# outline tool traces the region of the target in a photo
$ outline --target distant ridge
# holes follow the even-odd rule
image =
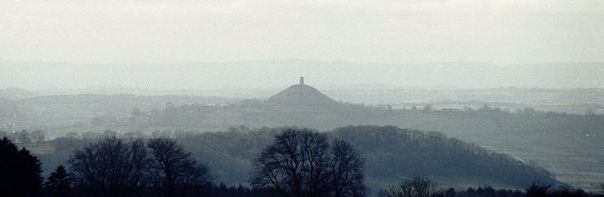
[[[30,98],[34,96],[34,94],[26,90],[13,87],[9,87],[11,88],[1,89],[0,90],[0,98],[6,99],[17,100],[26,98]]]
[[[299,84],[293,85],[267,99],[267,102],[271,104],[286,105],[311,105],[318,106],[333,105],[338,104],[338,102],[330,98],[315,88],[304,84],[304,80],[301,76]]]

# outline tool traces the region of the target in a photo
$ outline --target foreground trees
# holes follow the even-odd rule
[[[550,189],[551,186],[549,185],[541,185],[534,183],[530,185],[530,187],[526,189],[526,196],[529,197],[546,197],[549,189]]]
[[[88,195],[97,196],[130,196],[138,189],[143,186],[143,174],[147,164],[146,150],[142,140],[137,140],[126,142],[115,137],[109,137],[87,146],[82,150],[77,150],[69,161],[75,180],[82,189],[89,191]]]
[[[61,165],[56,168],[54,172],[50,174],[45,184],[45,188],[46,192],[49,196],[60,197],[72,196],[72,191],[71,193],[72,186],[72,182],[71,177],[63,165]]]
[[[255,171],[250,183],[254,188],[270,190],[282,196],[363,196],[365,192],[363,169],[363,163],[358,154],[348,143],[336,139],[330,147],[326,135],[306,129],[286,129],[281,134],[276,136],[273,144],[264,149],[255,164]]]
[[[174,140],[166,138],[158,138],[149,141],[148,146],[150,148],[152,156],[149,167],[149,179],[155,191],[163,196],[185,196],[191,193],[200,193],[203,189],[208,187],[211,183],[212,178],[209,173],[208,169],[205,165],[197,163],[191,156],[191,154],[178,145]]]
[[[398,184],[390,187],[389,189],[380,191],[378,194],[379,197],[430,197],[434,196],[437,192],[437,184],[428,179],[420,177],[414,177],[408,180],[403,180]]]
[[[201,189],[205,188],[211,184],[211,177],[208,169],[205,165],[197,163],[189,154],[172,139],[162,138],[150,140],[147,145],[140,139],[134,139],[126,141],[113,136],[104,138],[95,143],[89,144],[81,150],[76,151],[69,161],[75,184],[83,195],[90,196],[124,196],[143,195],[147,188],[153,188],[155,191],[153,195],[166,196],[186,196],[193,192],[197,194],[201,193]]]
[[[365,192],[363,166],[364,164],[358,153],[353,149],[352,145],[344,141],[337,139],[333,141],[331,153],[332,155],[332,163],[330,166],[331,177],[333,190],[333,196],[339,197],[342,196],[363,196]]]
[[[12,142],[5,137],[0,140],[0,195],[5,196],[36,196],[40,194],[41,190],[42,179],[40,175],[41,170],[40,167],[40,163],[38,159],[30,154],[27,150],[23,148],[20,150]]]

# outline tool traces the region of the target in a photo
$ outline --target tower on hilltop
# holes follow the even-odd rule
[[[318,106],[327,106],[337,104],[337,102],[322,93],[318,90],[304,83],[304,77],[299,77],[299,84],[293,85],[270,97],[267,101],[274,104],[285,105],[289,105],[291,106],[295,105]]]

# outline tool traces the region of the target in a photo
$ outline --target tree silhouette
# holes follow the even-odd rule
[[[332,142],[332,162],[331,169],[330,168],[333,191],[333,196],[339,197],[342,196],[364,196],[365,194],[364,178],[363,167],[364,164],[360,157],[358,152],[356,152],[350,144],[342,140],[337,139]]]
[[[326,136],[306,129],[299,130],[289,129],[276,137],[275,143],[266,148],[261,154],[256,163],[256,172],[251,181],[252,185],[257,188],[266,188],[282,195],[292,194],[296,196],[324,196],[327,192],[328,183],[323,182],[329,179],[327,171],[328,165],[328,145]]]
[[[526,196],[529,197],[546,197],[547,195],[547,193],[548,189],[552,186],[548,185],[547,186],[536,184],[537,183],[532,183],[530,187],[527,189],[526,190]]]
[[[74,179],[76,184],[90,195],[95,196],[129,196],[143,186],[143,174],[146,167],[146,149],[142,140],[135,140],[126,143],[115,137],[108,137],[100,140],[96,143],[91,144],[87,146],[82,150],[77,150],[69,161],[73,174]]]
[[[428,179],[420,177],[414,177],[411,179],[402,181],[398,184],[390,187],[389,189],[380,191],[378,196],[383,197],[432,197],[436,192],[437,188],[437,184]]]
[[[149,172],[152,185],[160,195],[165,196],[185,196],[194,192],[201,192],[200,190],[210,185],[212,177],[210,176],[208,168],[205,165],[198,163],[191,157],[191,153],[187,152],[172,139],[164,138],[157,138],[149,141],[148,146],[151,151],[151,159]]]
[[[30,154],[27,150],[23,148],[20,151],[11,141],[4,137],[0,142],[0,194],[7,196],[36,196],[40,194],[42,182],[42,178],[40,176],[41,169],[40,168],[40,163],[38,159]]]
[[[360,196],[364,195],[364,190],[362,170],[363,164],[358,155],[349,144],[338,140],[334,141],[334,145],[331,150],[327,140],[327,136],[307,129],[287,129],[275,137],[275,142],[263,150],[255,164],[255,171],[251,181],[252,186],[257,189],[266,189],[283,196]]]
[[[47,181],[45,185],[46,192],[51,196],[62,197],[67,196],[71,196],[72,182],[70,175],[68,173],[63,165],[59,165],[55,170],[47,179]]]
[[[444,193],[444,197],[454,197],[456,196],[456,192],[454,188],[450,188]]]

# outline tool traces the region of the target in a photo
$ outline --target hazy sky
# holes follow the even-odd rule
[[[282,0],[0,0],[0,62],[0,87],[45,88],[129,87],[183,89],[196,89],[286,86],[296,82],[298,76],[305,75],[309,83],[320,87],[330,85],[379,84],[410,87],[435,87],[444,86],[477,88],[517,86],[538,87],[604,87],[602,64],[594,66],[531,67],[526,69],[522,66],[500,69],[493,65],[551,62],[604,62],[604,0],[594,0],[345,0],[286,1]],[[370,62],[394,63],[449,62],[482,62],[489,66],[440,65],[366,64]],[[150,63],[233,62],[262,59],[261,62],[226,64],[163,64],[145,65]],[[273,60],[324,60],[345,62],[281,61]],[[77,64],[37,63],[38,62],[68,62]],[[25,61],[30,63],[11,63],[6,61]],[[110,65],[97,63],[115,63]]]
[[[266,0],[0,0],[0,60],[37,61],[140,63],[157,62],[202,62],[285,59],[338,60],[358,62],[448,62],[454,61],[500,63],[571,62],[585,62],[604,61],[604,1],[600,0],[366,0],[326,0],[304,1]]]

